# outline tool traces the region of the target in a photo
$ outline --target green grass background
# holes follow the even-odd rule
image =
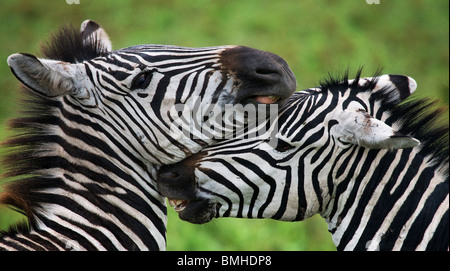
[[[8,55],[16,52],[39,53],[39,44],[62,23],[79,24],[86,19],[92,19],[100,23],[108,33],[115,49],[143,43],[166,44],[196,47],[231,44],[244,45],[273,52],[285,58],[297,77],[299,90],[315,86],[328,72],[337,73],[349,68],[352,73],[364,64],[364,75],[371,75],[378,67],[383,67],[385,73],[405,74],[413,77],[418,83],[417,96],[439,99],[442,106],[448,106],[449,96],[449,0],[380,0],[380,4],[368,5],[365,0],[347,0],[343,1],[323,0],[220,0],[215,1],[199,0],[154,0],[150,1],[80,0],[80,4],[68,5],[65,0],[46,1],[38,0],[1,0],[0,16],[0,140],[4,140],[8,135],[6,120],[16,115],[18,108],[18,83],[10,72],[6,62]],[[204,225],[192,225],[179,220],[175,211],[169,210],[167,242],[169,250],[335,250],[323,218],[316,216],[304,222],[281,222],[269,220],[251,220],[224,218],[216,220]],[[0,229],[5,229],[20,217],[5,208],[0,207]]]

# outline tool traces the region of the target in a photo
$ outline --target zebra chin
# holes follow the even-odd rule
[[[180,209],[177,205],[174,207],[178,214],[180,219],[194,224],[203,224],[208,222],[215,218],[221,206],[220,203],[213,203],[209,201],[211,200],[205,199],[199,199],[192,201],[184,201],[183,205]]]
[[[194,167],[188,167],[178,164],[162,166],[157,177],[157,187],[161,194],[169,199],[168,201],[170,206],[174,207],[175,211],[179,214],[179,218],[190,223],[199,224],[207,223],[217,216],[221,205],[220,203],[211,201],[211,200],[202,196],[202,193],[199,189],[194,177]],[[198,156],[202,157],[198,155],[191,156],[195,158]]]

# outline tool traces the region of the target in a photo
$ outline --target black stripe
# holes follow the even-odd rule
[[[124,133],[118,130],[121,129],[125,131],[125,127],[121,127],[120,123],[116,123],[112,124],[102,116],[86,110],[79,106],[72,103],[65,97],[66,104],[71,106],[74,110],[83,113],[78,115],[75,115],[67,111],[63,108],[60,109],[63,116],[73,122],[87,127],[91,127],[92,129],[101,133],[107,137],[109,141],[113,143],[113,145],[120,149],[121,154],[122,153],[134,163],[142,168],[146,168],[145,164],[140,160],[135,157],[128,149],[132,149],[136,154],[138,151],[130,141],[126,137],[122,137],[126,144],[126,146],[124,146],[117,141],[117,139],[106,130],[104,128],[106,125],[110,129],[114,131],[114,133],[119,135]],[[118,159],[120,155],[118,156],[109,146],[105,146],[105,144],[103,141],[89,135],[90,138],[86,139],[85,143],[90,144],[93,146],[99,146],[103,150],[111,150],[107,153]],[[85,114],[98,122],[93,122],[90,120],[83,117],[84,113]],[[82,133],[86,136],[88,134]],[[117,127],[115,126],[119,126],[119,129]]]
[[[407,77],[402,75],[394,75],[390,74],[389,77],[390,81],[394,84],[398,93],[400,97],[400,101],[402,101],[408,97],[410,96],[411,91],[409,87],[409,81]]]
[[[116,95],[125,95],[129,92],[125,90],[121,87],[122,86],[117,85],[117,83],[109,78],[109,77],[102,74],[100,76],[102,79],[104,81],[113,87],[114,88],[111,88],[107,86],[100,81],[98,82],[102,87],[103,88],[109,92],[110,92]]]
[[[195,62],[207,60],[208,58],[206,57],[210,57],[211,60],[218,58],[216,54],[213,54],[206,52],[203,54],[198,54],[192,55],[192,51],[184,52],[186,54],[180,55],[174,55],[170,53],[181,53],[178,51],[173,51],[167,50],[167,54],[163,54],[153,55],[143,52],[136,52],[135,54],[140,56],[141,57],[146,61],[156,65],[158,65],[159,62],[173,60],[185,60],[191,58],[195,58],[200,57],[204,59],[199,60],[195,60],[185,63],[181,62],[178,64],[194,64]],[[120,56],[128,60],[129,55],[122,55]],[[174,63],[170,64],[175,66],[179,63]],[[138,61],[133,61],[136,62]]]
[[[296,217],[295,221],[296,220],[303,220],[304,218],[308,203],[306,199],[306,190],[304,189],[305,181],[305,176],[304,172],[308,172],[305,169],[306,165],[305,164],[305,157],[307,157],[314,150],[316,149],[313,148],[308,148],[302,155],[298,160],[299,161],[298,170],[297,172],[293,171],[291,172],[297,174],[298,178],[298,185],[297,189],[298,199],[298,209]]]
[[[40,219],[43,224],[54,231],[62,235],[67,237],[71,240],[73,240],[77,242],[81,246],[85,249],[93,251],[93,250],[97,250],[90,241],[88,241],[85,237],[85,236],[79,234],[73,230],[69,228],[67,228],[44,216],[40,217]],[[69,249],[70,248],[70,244],[61,240],[61,245],[63,249],[66,249],[66,245]]]
[[[205,169],[207,170],[201,171],[212,180],[222,180],[219,182],[225,186],[231,190],[231,189],[235,188],[233,184],[233,188],[229,188],[229,183],[225,177],[214,171]],[[224,217],[230,216],[231,211],[233,203],[227,196],[220,195],[213,191],[208,190],[204,188],[201,188],[202,191],[205,191],[219,197],[225,201],[226,201],[229,207],[228,208],[222,215]],[[241,191],[237,191],[238,194]],[[243,194],[239,195],[242,196],[242,195]]]
[[[442,218],[438,226],[435,231],[433,236],[430,240],[425,250],[429,250],[434,251],[432,250],[442,251],[449,250],[449,212],[448,208],[442,217]],[[448,192],[448,188],[447,186],[447,190]]]
[[[259,187],[256,185],[251,181],[241,172],[234,166],[226,161],[221,159],[220,161],[223,166],[224,166],[248,185],[253,189],[253,191],[252,196],[250,200],[250,204],[248,204],[248,210],[247,217],[249,218],[253,218],[253,216],[254,206],[259,193]],[[243,211],[243,206],[244,202],[247,203],[243,196],[239,190],[239,194],[240,202],[238,214],[242,217]],[[242,162],[244,160],[237,157],[232,158],[237,162],[242,165]]]
[[[415,249],[420,242],[422,241],[425,230],[430,224],[440,205],[444,201],[448,194],[449,189],[448,183],[444,183],[437,185],[432,193],[428,197],[425,203],[421,206],[416,206],[421,209],[420,213],[415,219],[409,230],[409,232],[405,239],[403,244],[402,249],[411,250]],[[413,197],[412,199],[418,202],[421,195],[425,190],[425,187],[414,187],[412,195],[415,190],[417,194],[415,198]],[[437,250],[443,248],[437,246],[435,247],[429,246],[429,250]],[[423,174],[427,174],[428,173],[427,177],[433,176],[433,172],[428,172],[424,171]],[[422,178],[420,182],[415,186],[417,186],[428,183],[421,181],[425,178]],[[408,204],[410,208],[414,208],[414,204]]]

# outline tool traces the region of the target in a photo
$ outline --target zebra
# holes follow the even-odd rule
[[[63,26],[42,47],[43,59],[26,53],[12,54],[7,61],[13,74],[24,86],[24,116],[11,121],[10,126],[16,134],[6,141],[7,152],[4,160],[6,181],[0,193],[0,202],[24,214],[29,222],[20,223],[0,233],[0,250],[164,250],[166,246],[166,228],[167,212],[165,199],[157,190],[155,181],[157,168],[164,164],[173,163],[195,153],[216,139],[198,139],[175,133],[169,129],[174,118],[171,109],[177,104],[187,104],[192,97],[201,97],[199,108],[206,107],[214,103],[223,106],[227,104],[266,103],[281,105],[296,90],[295,78],[287,63],[278,55],[241,46],[226,46],[195,48],[146,44],[113,50],[108,35],[98,23],[86,19],[79,30],[71,26]]]
[[[325,80],[319,87],[297,92],[289,99],[281,110],[278,119],[279,131],[274,136],[277,141],[276,147],[256,138],[227,140],[212,146],[176,164],[162,167],[157,180],[160,191],[168,197],[181,219],[194,223],[205,223],[216,217],[265,218],[288,221],[301,221],[319,213],[326,221],[334,243],[338,250],[449,250],[449,179],[448,124],[440,124],[439,120],[445,110],[436,106],[436,101],[416,98],[406,99],[417,87],[415,80],[409,77],[400,75],[386,75],[362,78],[360,70],[354,80],[348,80],[348,72],[344,77]]]

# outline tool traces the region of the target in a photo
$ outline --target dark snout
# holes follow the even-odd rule
[[[195,161],[200,157],[198,154],[185,159],[178,163],[161,167],[158,174],[157,187],[161,194],[169,199],[169,203],[179,214],[180,219],[196,224],[200,224],[208,222],[216,216],[216,209],[221,206],[216,203],[211,203],[208,199],[200,197],[195,177]]]
[[[238,103],[248,98],[252,98],[261,103],[272,103],[270,100],[280,105],[290,96],[296,91],[296,80],[294,75],[286,61],[279,56],[275,54],[268,52],[241,46],[238,46],[233,48],[223,51],[221,55],[221,60],[222,68],[229,71],[232,71],[240,84],[236,98]]]
[[[185,200],[194,200],[197,198],[196,193],[196,185],[194,173],[194,167],[189,167],[184,165],[182,162],[176,164],[168,165],[163,166],[159,171],[157,182],[158,189],[162,195],[170,199]]]

